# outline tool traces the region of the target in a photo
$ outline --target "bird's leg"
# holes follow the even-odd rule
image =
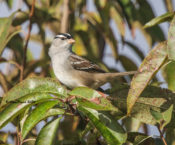
[[[96,104],[100,104],[101,103],[101,98],[107,98],[107,95],[104,93],[100,91],[97,91],[101,96],[100,97],[95,97],[95,98],[90,99],[90,101],[96,103]],[[100,97],[102,97],[100,98]]]
[[[66,97],[66,102],[70,102],[77,97],[72,95],[70,96],[67,98]]]
[[[100,91],[97,92],[102,96],[100,97],[107,98],[107,94],[104,93]]]

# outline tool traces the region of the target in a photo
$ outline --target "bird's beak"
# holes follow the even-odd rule
[[[74,39],[70,39],[69,38],[68,43],[71,44],[75,43],[75,40]]]

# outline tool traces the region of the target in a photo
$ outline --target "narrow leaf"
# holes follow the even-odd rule
[[[151,50],[144,60],[139,68],[139,73],[134,76],[131,82],[131,86],[129,92],[128,91],[127,104],[127,113],[130,114],[135,103],[142,92],[159,69],[166,59],[167,57],[167,47],[166,42],[162,42],[164,43],[159,43],[155,48]]]
[[[45,102],[41,104],[40,104],[37,106],[36,107],[26,119],[23,126],[22,131],[22,138],[24,139],[28,133],[37,123],[46,118],[50,116],[48,115],[52,115],[51,112],[47,113],[47,111],[57,104],[58,104],[58,101],[48,101],[46,102]],[[62,109],[62,113],[60,109],[60,114],[63,114],[64,112]]]
[[[144,28],[148,28],[156,25],[164,22],[172,20],[173,16],[174,16],[174,12],[168,12],[164,14],[151,20],[144,25]]]
[[[36,140],[35,145],[53,145],[54,143],[54,139],[55,139],[57,135],[57,131],[61,117],[59,118],[58,118],[55,120],[46,124],[42,129],[39,134]]]
[[[167,110],[162,113],[164,121],[165,121],[162,127],[166,126],[171,120],[172,116],[173,109],[173,105],[171,105]]]
[[[173,91],[175,91],[175,80],[174,82],[175,78],[175,61],[173,61],[169,62],[164,68],[163,66],[163,75],[168,85],[168,88]]]
[[[172,22],[171,22],[168,34],[168,43],[167,41],[168,46],[167,44],[168,50],[168,55],[169,59],[175,60],[175,17],[174,15]]]
[[[110,10],[110,15],[113,19],[115,22],[117,26],[121,36],[124,37],[125,35],[125,26],[124,19],[122,19],[122,18],[118,12],[117,9],[116,9],[113,7],[111,7]]]

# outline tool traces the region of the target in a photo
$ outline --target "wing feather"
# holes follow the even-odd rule
[[[84,71],[92,73],[96,72],[99,73],[105,73],[105,71],[103,70],[97,65],[81,57],[74,54],[72,55],[71,56],[70,54],[69,59],[73,68],[77,70]]]

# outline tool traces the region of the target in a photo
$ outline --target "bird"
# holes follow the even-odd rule
[[[111,81],[115,78],[120,76],[131,75],[132,75],[138,72],[137,71],[123,72],[120,73],[116,72],[114,73],[106,72],[96,64],[82,57],[77,55],[72,51],[72,47],[75,42],[75,41],[72,36],[68,33],[59,33],[59,34],[55,36],[52,42],[50,47],[48,53],[51,59],[51,62],[54,73],[57,79],[63,84],[69,88],[72,89],[76,87],[80,87],[82,86],[97,89],[99,88],[106,83]]]

